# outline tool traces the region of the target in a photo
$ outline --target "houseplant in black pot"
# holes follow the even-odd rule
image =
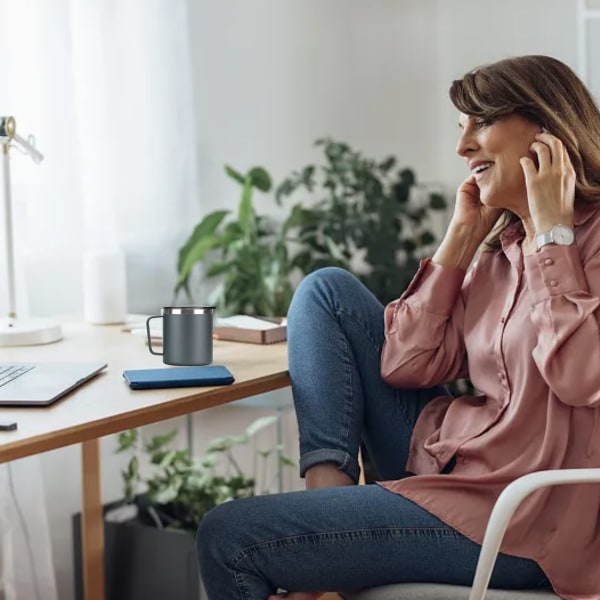
[[[213,439],[202,457],[194,458],[187,449],[175,449],[171,447],[176,431],[143,439],[138,429],[119,433],[117,452],[129,452],[130,458],[122,474],[124,489],[124,500],[104,506],[105,522],[106,595],[108,600],[162,600],[167,597],[182,600],[198,600],[202,597],[198,574],[194,539],[199,522],[206,512],[218,504],[238,498],[270,492],[276,480],[277,469],[269,468],[272,456],[284,465],[295,465],[294,461],[282,454],[280,446],[259,448],[256,434],[275,423],[277,416],[258,418],[240,434],[224,436]],[[73,516],[73,523],[76,600],[83,599],[81,569],[80,514]],[[252,473],[248,474],[239,465],[235,450],[252,448],[253,464]]]

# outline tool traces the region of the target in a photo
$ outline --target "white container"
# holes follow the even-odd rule
[[[86,251],[84,255],[83,276],[84,304],[84,318],[89,323],[102,325],[123,323],[126,319],[127,311],[126,277],[125,258],[122,249],[120,249]]]

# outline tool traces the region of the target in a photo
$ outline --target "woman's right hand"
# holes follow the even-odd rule
[[[461,184],[457,191],[454,212],[453,216],[451,220],[450,227],[455,226],[461,228],[468,228],[472,233],[472,235],[482,241],[489,233],[504,210],[489,207],[483,204],[480,199],[480,191],[475,179],[475,175],[470,174]]]
[[[457,192],[454,213],[442,242],[432,258],[433,263],[459,268],[466,271],[477,251],[480,245],[491,230],[502,212],[502,209],[496,209],[485,206],[480,199],[479,189],[473,175],[469,175],[459,187]]]

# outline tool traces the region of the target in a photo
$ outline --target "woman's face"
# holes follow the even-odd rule
[[[537,162],[537,158],[533,156],[529,149],[535,134],[542,130],[539,126],[519,115],[514,114],[491,121],[487,121],[480,117],[466,115],[461,113],[459,119],[461,131],[456,150],[458,154],[466,160],[470,170],[474,175],[480,191],[481,202],[489,207],[510,209],[518,214],[522,213],[522,209],[527,209],[527,196],[524,175],[519,161],[521,157],[528,156]]]

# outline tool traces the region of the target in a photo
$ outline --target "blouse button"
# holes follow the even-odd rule
[[[554,263],[554,262],[551,258],[547,258],[544,260],[544,264],[548,266],[553,265]]]
[[[554,280],[552,280],[549,282],[551,287],[555,287],[558,286],[558,281]]]

